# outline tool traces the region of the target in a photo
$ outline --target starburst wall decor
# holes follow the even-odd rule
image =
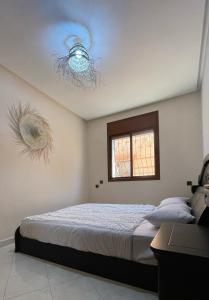
[[[42,156],[45,162],[49,162],[49,155],[53,148],[52,138],[51,133],[50,127],[47,121],[38,113],[28,105],[24,105],[20,104],[16,106],[15,105],[11,106],[8,111],[9,121],[10,128],[11,128],[15,138],[16,143],[22,147],[22,153],[29,155],[33,159],[40,159]]]

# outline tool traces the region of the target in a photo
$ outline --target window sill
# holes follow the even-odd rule
[[[146,176],[126,177],[114,178],[110,177],[108,178],[108,182],[114,182],[129,181],[145,181],[156,180],[160,180],[160,175],[155,175],[153,176]]]

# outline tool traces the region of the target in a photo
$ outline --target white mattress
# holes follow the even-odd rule
[[[98,204],[88,203],[69,207],[64,209],[39,215],[28,217],[22,220],[20,227],[20,232],[22,236],[37,240],[43,242],[70,247],[79,250],[132,260],[143,263],[152,264],[156,264],[152,251],[150,249],[150,244],[157,231],[153,225],[147,221],[142,217],[155,209],[155,206],[149,205],[134,205],[112,204]]]

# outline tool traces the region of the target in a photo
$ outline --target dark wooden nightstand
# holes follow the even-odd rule
[[[151,244],[151,248],[154,253],[159,265],[158,283],[159,285],[159,300],[204,300],[209,299],[209,228],[203,226],[192,224],[163,224]]]

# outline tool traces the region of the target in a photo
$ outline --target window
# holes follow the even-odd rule
[[[108,148],[108,175],[109,181],[136,180],[143,180],[160,179],[159,149],[159,134],[158,113],[157,111],[138,116],[113,122],[107,124]]]
[[[112,176],[113,178],[122,177],[130,177],[131,173],[130,146],[130,137],[128,136],[123,136],[125,137],[113,138],[112,141]]]

